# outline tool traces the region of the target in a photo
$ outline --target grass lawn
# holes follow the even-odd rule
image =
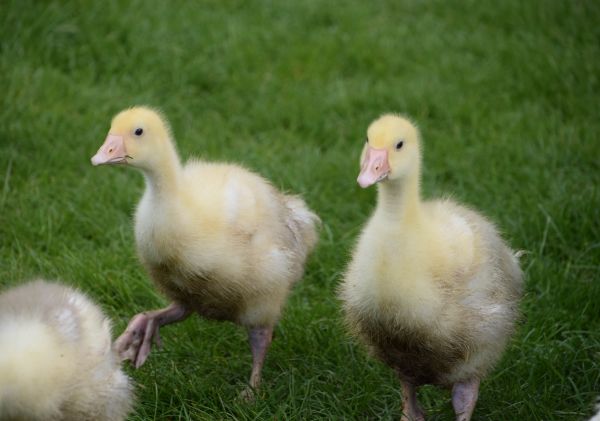
[[[35,276],[61,279],[88,292],[114,318],[117,335],[134,313],[166,304],[142,270],[134,251],[132,213],[144,187],[141,175],[125,168],[92,168],[89,160],[105,137],[112,115],[129,105],[144,104],[160,107],[171,120],[181,155],[240,162],[264,175],[286,191],[300,192],[324,220],[320,244],[290,299],[265,366],[263,396],[252,406],[235,401],[249,374],[251,359],[244,331],[230,324],[191,319],[162,330],[164,349],[153,353],[141,370],[128,370],[137,383],[138,403],[130,419],[399,419],[401,412],[399,384],[390,369],[371,359],[343,332],[335,290],[361,226],[374,207],[375,189],[362,190],[357,186],[358,158],[368,124],[383,111],[408,113],[421,127],[425,145],[423,188],[426,197],[448,194],[481,210],[496,221],[513,247],[529,251],[522,262],[527,276],[523,323],[498,368],[483,382],[475,420],[579,420],[589,416],[600,389],[600,18],[598,1],[301,1],[101,1],[0,1],[0,285],[5,287]],[[419,396],[431,420],[449,420],[453,415],[448,392],[425,386]]]

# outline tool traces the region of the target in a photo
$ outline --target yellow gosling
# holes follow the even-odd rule
[[[492,223],[475,211],[449,200],[423,201],[420,196],[421,144],[418,128],[402,116],[387,114],[374,121],[369,127],[361,158],[361,170],[357,181],[363,187],[378,184],[377,207],[363,229],[339,290],[350,332],[366,345],[372,353],[396,371],[401,381],[403,394],[403,420],[423,420],[425,415],[417,403],[416,388],[424,384],[434,384],[453,388],[452,401],[458,420],[469,420],[477,400],[479,384],[500,358],[514,329],[523,282],[517,256],[503,241]]]
[[[247,329],[253,358],[253,366],[248,388],[242,393],[244,398],[251,399],[253,390],[259,386],[264,359],[272,338],[273,328],[277,322],[292,285],[302,277],[307,256],[316,244],[319,219],[298,196],[289,196],[278,191],[264,178],[237,165],[191,160],[184,164],[180,162],[168,124],[159,113],[149,108],[137,107],[122,111],[114,118],[106,141],[92,160],[92,164],[120,164],[140,169],[146,179],[146,190],[135,213],[135,238],[140,259],[155,284],[172,302],[168,308],[136,315],[116,343],[124,358],[129,358],[138,368],[146,360],[153,340],[159,342],[159,326],[185,319],[193,312],[210,319],[231,321]]]

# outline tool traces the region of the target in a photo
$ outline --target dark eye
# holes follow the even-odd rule
[[[399,150],[403,147],[403,143],[404,143],[402,140],[398,142],[395,147],[397,149],[395,150]]]
[[[368,138],[366,138],[366,142],[368,145]]]
[[[141,128],[137,128],[134,133],[135,133],[136,136],[141,136],[143,133],[143,129]]]

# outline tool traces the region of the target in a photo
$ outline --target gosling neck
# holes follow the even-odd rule
[[[418,170],[396,180],[389,180],[379,183],[378,188],[378,207],[386,219],[389,218],[391,222],[410,223],[417,223],[420,218],[420,207],[421,203],[420,192],[420,175]]]
[[[154,195],[162,197],[170,195],[177,191],[179,183],[179,179],[181,171],[181,165],[179,157],[173,144],[170,141],[165,143],[161,151],[157,153],[151,163],[141,168],[143,174],[145,179],[148,190]]]

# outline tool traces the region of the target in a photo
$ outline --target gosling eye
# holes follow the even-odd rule
[[[365,141],[368,145],[368,141],[369,141],[367,137]]]
[[[404,142],[405,141],[401,140],[398,142],[397,143],[395,147],[396,150],[400,150],[403,146]]]
[[[143,133],[143,129],[141,128],[137,128],[134,133],[137,136],[141,136]]]

